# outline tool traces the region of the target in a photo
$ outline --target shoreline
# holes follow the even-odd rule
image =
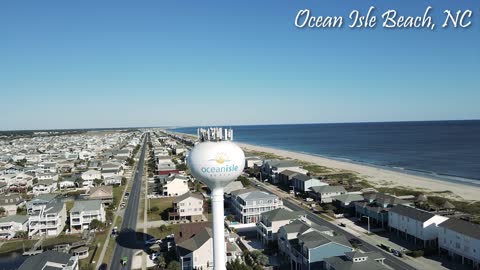
[[[268,153],[285,158],[294,159],[326,167],[335,170],[355,173],[357,174],[375,187],[395,187],[409,189],[426,193],[437,193],[450,191],[452,194],[445,196],[451,199],[471,201],[478,201],[480,190],[480,183],[477,185],[468,181],[463,182],[460,180],[451,180],[446,176],[437,175],[437,177],[420,172],[396,168],[364,163],[357,161],[347,160],[300,152],[289,150],[234,141],[234,142],[245,150]],[[194,134],[185,133],[169,130],[171,132],[190,137],[197,138]]]
[[[470,182],[461,183],[454,180],[450,181],[445,177],[443,180],[440,175],[438,178],[418,172],[410,171],[374,165],[348,160],[348,161],[306,153],[298,152],[265,146],[256,145],[245,143],[235,142],[241,147],[248,151],[264,152],[287,158],[294,159],[327,167],[336,170],[356,173],[370,183],[376,187],[394,187],[405,188],[428,193],[449,191],[453,193],[453,199],[460,199],[472,201],[477,201],[480,190],[480,186]]]

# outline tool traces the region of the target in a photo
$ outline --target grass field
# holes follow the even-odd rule
[[[7,253],[15,251],[22,251],[24,246],[25,250],[27,250],[31,248],[36,241],[34,240],[15,240],[13,241],[6,241],[0,248],[0,253]]]
[[[167,197],[169,198],[164,198],[150,199],[149,202],[149,208],[150,208],[147,214],[148,221],[157,220],[167,220],[168,216],[167,212],[169,208],[172,208],[172,203],[174,199],[173,197]],[[159,210],[155,211],[149,211],[152,209],[157,209]]]
[[[164,230],[161,229],[161,227],[152,228],[148,228],[148,229],[147,233],[152,236],[158,239],[162,239],[166,237],[167,235],[176,233],[177,232],[180,230],[180,224],[172,224],[170,225],[164,225],[166,226]]]

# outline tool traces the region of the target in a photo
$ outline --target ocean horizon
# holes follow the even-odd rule
[[[414,174],[419,174],[439,179],[474,185],[480,185],[480,120],[447,120],[449,121],[381,122],[309,124],[252,125],[224,126],[234,128],[234,141],[302,153],[373,166]],[[203,126],[173,128],[172,131],[190,134],[196,134],[196,129]]]

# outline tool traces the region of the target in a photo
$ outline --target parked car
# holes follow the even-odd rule
[[[348,241],[354,246],[357,247],[359,247],[363,245],[361,241],[360,240],[356,238],[353,238]]]

